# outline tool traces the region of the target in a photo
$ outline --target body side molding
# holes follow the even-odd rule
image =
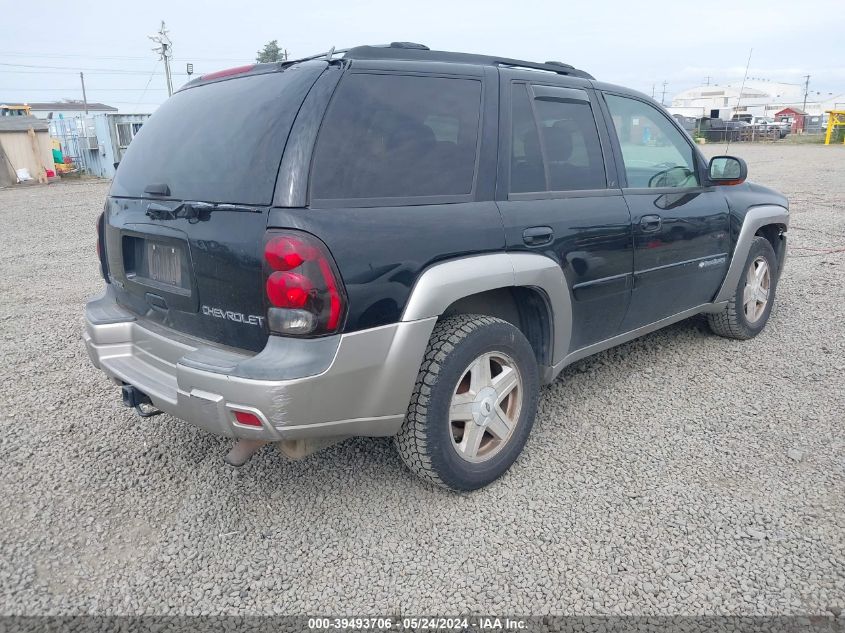
[[[728,271],[722,285],[714,298],[714,303],[724,302],[730,299],[739,281],[753,239],[757,230],[766,225],[781,224],[788,226],[790,217],[788,210],[783,207],[775,205],[762,205],[751,208],[746,214],[733,253]]]
[[[538,254],[501,252],[452,260],[433,265],[421,274],[414,287],[400,321],[409,321],[440,316],[452,303],[467,296],[494,289],[517,286],[538,288],[546,295],[551,309],[552,328],[551,337],[553,347],[551,355],[554,364],[560,363],[569,350],[572,321],[572,309],[570,291],[560,267],[553,259]]]

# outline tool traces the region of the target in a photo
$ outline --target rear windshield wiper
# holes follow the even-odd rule
[[[181,218],[187,219],[191,222],[204,221],[208,220],[213,211],[224,211],[237,212],[260,213],[260,209],[238,205],[221,203],[222,204],[199,202],[183,202],[172,208],[152,201],[146,211],[146,215],[152,219],[159,220],[175,220]]]

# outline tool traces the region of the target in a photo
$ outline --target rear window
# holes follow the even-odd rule
[[[318,137],[312,172],[312,198],[317,199],[351,199],[462,195],[472,193],[475,170],[481,102],[481,81],[471,79],[369,74],[349,74],[342,82],[330,105]]]
[[[165,102],[139,131],[129,146],[114,179],[111,196],[143,197],[145,188],[151,184],[166,184],[175,199],[248,204],[270,204],[282,154],[294,118],[308,90],[323,67],[300,68],[222,81],[178,92]]]

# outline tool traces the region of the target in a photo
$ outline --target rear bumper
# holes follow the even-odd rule
[[[108,288],[105,294],[86,305],[86,326],[83,338],[93,364],[117,382],[132,385],[150,397],[156,407],[209,432],[224,436],[270,441],[318,437],[363,436],[386,436],[395,434],[401,425],[435,318],[400,323],[321,339],[303,340],[271,336],[266,348],[255,356],[212,345],[141,321],[116,303]],[[235,421],[235,411],[253,412],[262,422],[262,428],[243,426]]]

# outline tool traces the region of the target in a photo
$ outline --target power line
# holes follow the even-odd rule
[[[151,73],[142,93],[138,100],[138,104],[132,107],[137,107],[142,101],[147,92],[147,90],[154,76],[155,70],[155,66],[152,73]],[[168,87],[169,96],[172,94],[170,88]]]
[[[62,59],[75,58],[92,59],[115,60],[133,60],[146,61],[149,57],[133,56],[107,55],[73,54],[69,53],[65,54],[50,54],[18,52],[4,52],[0,51],[0,57],[21,57],[41,59]],[[242,57],[229,57],[225,58],[207,57],[200,57],[172,58],[176,61],[211,61],[234,62],[241,62],[248,61],[251,57],[246,56]]]
[[[78,71],[74,70],[58,71],[42,71],[32,70],[26,71],[4,70],[0,69],[0,74],[46,75],[77,75]],[[147,71],[119,72],[111,72],[107,71],[103,72],[84,70],[88,74],[96,75],[131,76],[147,76]],[[182,72],[173,72],[171,76],[183,76],[187,77],[187,74]],[[155,75],[163,76],[164,72],[156,72]]]
[[[62,66],[39,65],[23,64],[13,64],[0,62],[0,66],[11,68],[14,70],[0,69],[1,72],[28,74],[55,74],[70,73],[75,75],[81,71],[94,74],[138,75],[148,75],[147,71],[128,69],[116,69],[99,67],[95,68]],[[28,70],[16,70],[19,68],[24,68]]]
[[[73,91],[77,90],[77,87],[65,87],[49,88],[23,88],[19,87],[11,88],[3,88],[4,91],[41,91],[52,92]],[[102,92],[125,91],[143,91],[145,88],[94,88],[86,87],[88,92]],[[148,88],[152,91],[165,91],[167,88]]]

